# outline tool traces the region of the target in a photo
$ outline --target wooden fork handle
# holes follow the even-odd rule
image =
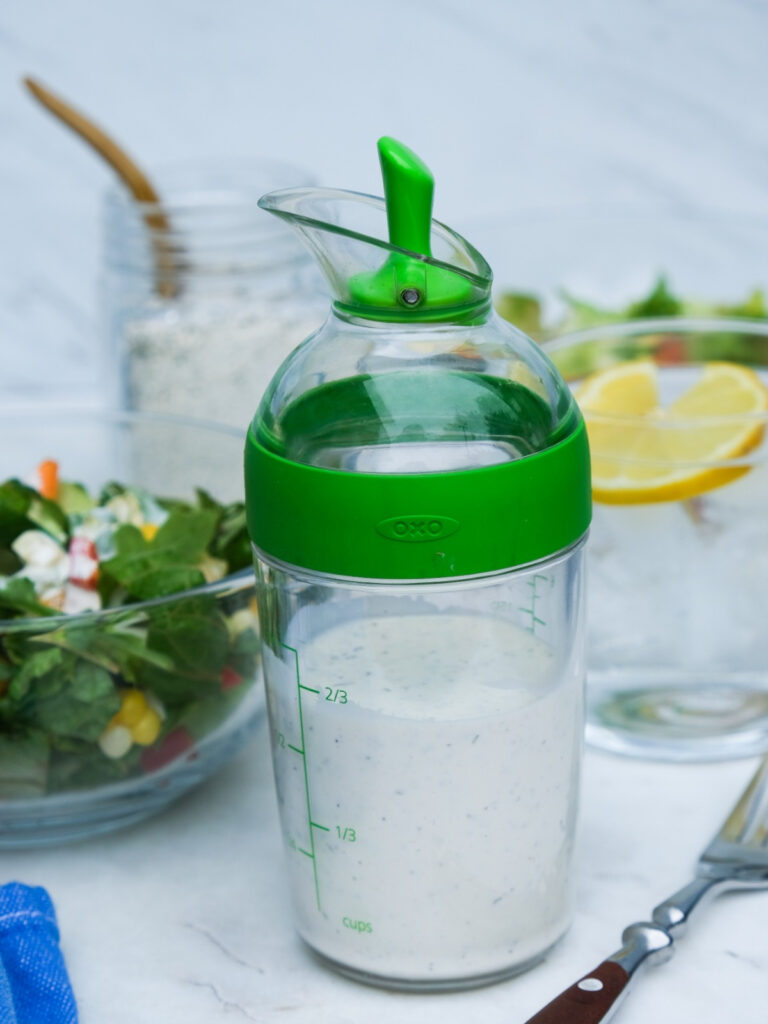
[[[669,933],[654,922],[637,922],[624,929],[622,948],[558,996],[525,1023],[528,1024],[598,1024],[612,1017],[639,968],[646,964],[662,963],[672,955],[673,941]]]
[[[605,960],[594,970],[564,991],[531,1018],[526,1024],[596,1024],[606,1020],[616,1007],[630,980],[630,976],[623,967],[611,960]]]

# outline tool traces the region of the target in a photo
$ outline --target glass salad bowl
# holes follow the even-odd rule
[[[0,626],[0,848],[60,842],[112,830],[152,814],[215,771],[240,748],[264,714],[253,578],[241,496],[242,431],[217,425],[172,417],[52,409],[0,412]]]
[[[603,202],[599,206],[575,205],[501,212],[460,226],[494,268],[494,299],[500,313],[539,341],[579,330],[643,318],[676,316],[764,318],[768,316],[768,217],[762,214],[646,200],[635,202]]]

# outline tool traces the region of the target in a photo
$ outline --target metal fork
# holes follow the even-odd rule
[[[766,757],[721,828],[699,858],[695,879],[652,910],[652,921],[630,924],[622,934],[622,947],[533,1016],[526,1024],[598,1024],[612,1017],[641,966],[666,962],[674,954],[674,940],[684,933],[692,913],[703,901],[729,889],[755,889],[768,886],[768,757]]]

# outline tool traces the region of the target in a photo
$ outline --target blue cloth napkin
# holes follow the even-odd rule
[[[0,887],[0,1024],[77,1024],[77,1009],[59,944],[59,933],[53,905],[48,893],[42,888],[10,883]]]

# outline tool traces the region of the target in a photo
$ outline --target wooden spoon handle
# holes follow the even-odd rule
[[[121,146],[91,120],[33,78],[25,77],[23,81],[28,90],[42,105],[83,139],[112,167],[137,201],[154,205],[157,209],[144,213],[144,220],[150,230],[155,263],[156,290],[162,297],[172,297],[179,293],[177,269],[170,240],[171,226],[167,215],[162,208],[160,197],[146,174],[125,151]]]

